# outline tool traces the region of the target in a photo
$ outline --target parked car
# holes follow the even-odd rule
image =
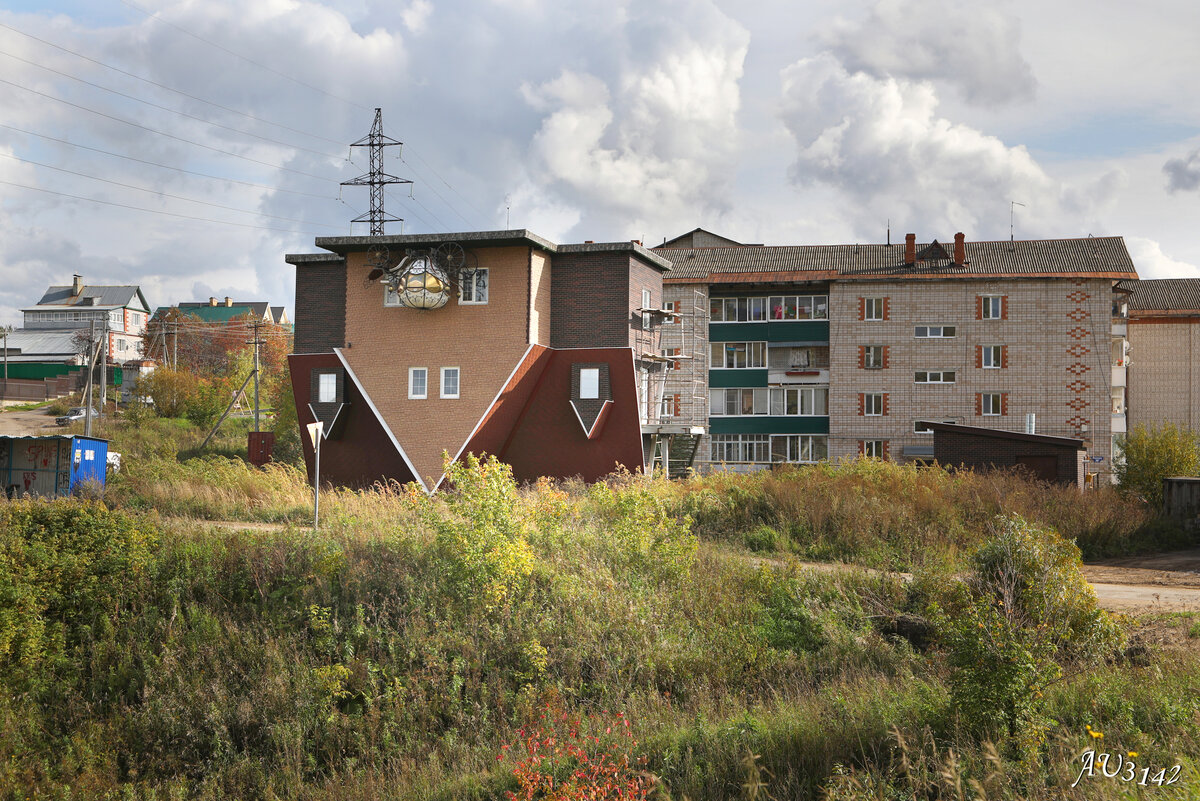
[[[69,410],[68,414],[56,418],[56,424],[60,426],[66,426],[75,421],[82,420],[86,417],[87,411],[86,407],[74,407]],[[91,414],[95,419],[98,415],[95,409],[91,409]]]

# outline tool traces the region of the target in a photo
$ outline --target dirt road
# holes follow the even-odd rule
[[[1132,557],[1104,560],[1084,566],[1083,572],[1095,590],[1102,606],[1109,609],[1125,612],[1171,612],[1200,611],[1200,548],[1141,557]]]
[[[6,411],[0,414],[0,435],[15,436],[32,436],[59,433],[65,431],[55,424],[55,418],[41,409],[29,411]]]

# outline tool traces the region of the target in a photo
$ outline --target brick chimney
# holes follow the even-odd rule
[[[962,266],[965,262],[965,252],[964,235],[961,231],[955,234],[954,240],[953,263],[957,265]]]
[[[224,298],[224,304],[226,307],[230,307],[234,304],[233,303],[230,297],[229,298],[228,296]]]
[[[81,295],[83,289],[82,276],[78,274],[73,274],[72,295],[74,297]]]
[[[905,239],[905,263],[910,265],[916,263],[916,256],[915,243],[916,237],[914,233],[907,233]]]
[[[209,301],[209,307],[213,307],[217,306],[217,302],[215,297],[210,296]]]

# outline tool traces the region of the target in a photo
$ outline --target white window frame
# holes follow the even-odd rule
[[[782,435],[770,435],[770,456],[773,463],[779,462],[792,463],[814,463],[828,459],[828,435],[792,434]]]
[[[884,393],[864,393],[864,416],[884,416],[883,410],[884,408]]]
[[[1003,358],[1002,351],[1003,345],[981,345],[981,367],[984,369],[1001,369]]]
[[[460,305],[487,305],[490,297],[490,281],[489,268],[477,268],[460,274],[460,289],[458,301]],[[479,289],[477,280],[480,275],[484,276],[483,299],[477,299]]]
[[[952,325],[922,325],[914,327],[914,338],[920,338],[941,339],[956,338],[956,326]],[[945,333],[948,329],[951,333]]]
[[[710,456],[712,462],[739,463],[757,463],[768,464],[770,460],[770,434],[712,434],[710,441]]]
[[[674,417],[674,395],[667,395],[665,393],[661,401],[660,412],[660,418],[670,419]]]
[[[884,454],[886,441],[882,439],[863,440],[863,455],[867,457],[881,459],[885,458]]]
[[[461,371],[459,367],[440,367],[440,397],[444,399],[456,399],[460,397],[461,385]],[[454,390],[452,393],[447,391],[447,379],[450,374],[454,374]]]
[[[652,292],[648,289],[642,289],[642,309],[647,310],[652,309]],[[641,315],[641,326],[643,330],[650,330],[652,322],[652,315],[650,311],[643,311]]]
[[[864,321],[884,321],[884,303],[885,299],[882,297],[873,297],[871,298],[864,298]]]
[[[982,298],[982,319],[987,320],[997,320],[1002,319],[1003,309],[1003,296],[999,295],[985,295],[980,297]]]
[[[710,359],[712,349],[719,347],[722,355],[722,361],[720,365],[714,364],[710,365],[712,369],[767,369],[767,342],[711,342],[710,347]],[[740,367],[727,365],[730,355],[735,357],[731,360],[736,364],[736,349],[740,346],[744,348],[746,364]],[[730,351],[731,345],[735,350]]]
[[[318,376],[318,384],[317,403],[333,403],[336,399],[336,392],[337,376],[333,373],[320,373]]]
[[[1002,393],[981,393],[981,416],[1001,416],[1003,406]]]
[[[600,372],[599,368],[580,368],[580,400],[595,399],[599,399],[599,384]]]
[[[883,369],[884,349],[885,345],[865,345],[863,362],[864,369]],[[871,358],[874,354],[878,358]]]
[[[952,384],[956,383],[956,371],[950,370],[936,370],[934,371],[915,371],[914,376],[914,383],[921,384]]]
[[[408,399],[427,399],[428,395],[428,368],[424,367],[409,367]],[[415,380],[417,375],[421,375],[422,390],[419,394],[415,392],[416,386]]]

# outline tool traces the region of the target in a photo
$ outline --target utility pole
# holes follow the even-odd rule
[[[4,373],[3,394],[0,394],[0,399],[7,399],[8,363],[8,352],[7,341],[8,337],[12,332],[14,328],[10,325],[0,326],[0,338],[2,338],[4,343]]]
[[[95,320],[90,322],[88,342],[88,358],[89,366],[85,394],[85,436],[91,436],[92,426],[92,390],[95,368],[95,355],[97,350],[94,346],[95,336]]]
[[[259,349],[261,342],[259,333],[261,321],[255,319],[254,326],[254,366],[253,370],[254,380],[254,431],[259,432],[260,407],[259,398],[259,383],[260,353]]]
[[[101,396],[99,412],[102,419],[106,413],[107,389],[107,364],[109,356],[109,326],[110,320],[107,312],[105,312],[103,331],[102,352],[100,380],[101,382]]]

